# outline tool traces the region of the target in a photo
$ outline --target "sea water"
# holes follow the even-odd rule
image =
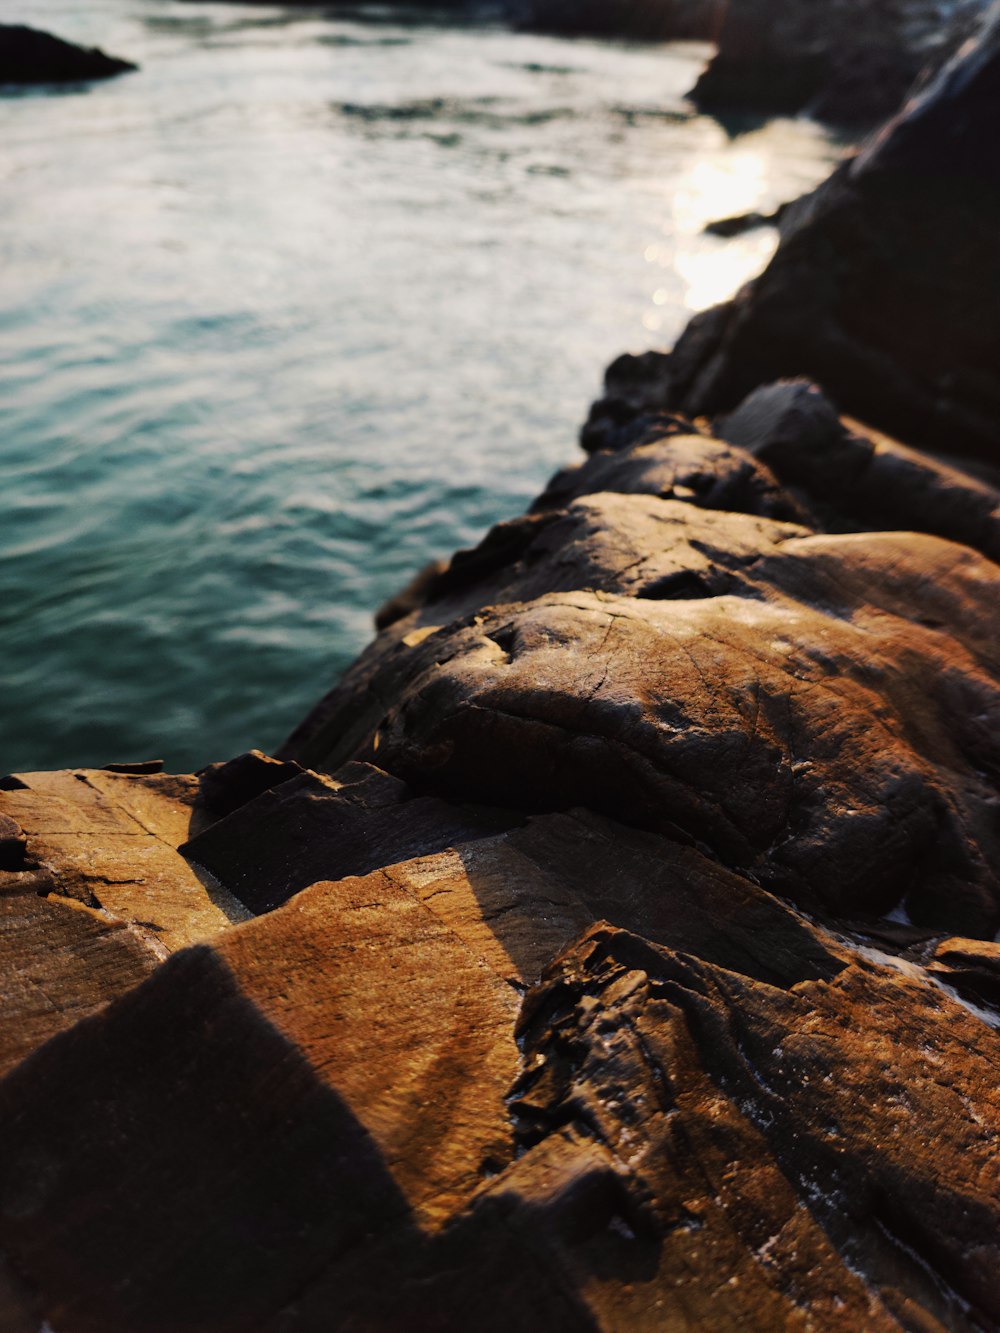
[[[769,208],[815,185],[843,149],[809,120],[729,127],[694,113],[684,98],[710,51],[702,45],[654,46],[538,37],[413,9],[302,9],[159,0],[0,0],[0,21],[24,21],[139,62],[140,72],[91,86],[0,94],[0,612],[3,616],[0,771],[158,757],[183,770],[255,746],[274,747],[372,635],[371,611],[426,561],[476,541],[492,522],[518,514],[555,468],[576,457],[576,433],[606,363],[622,351],[670,345],[693,311],[726,298],[767,261],[776,239],[767,228],[727,242],[702,234],[709,219]]]

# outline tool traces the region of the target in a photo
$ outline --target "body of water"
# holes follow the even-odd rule
[[[371,635],[371,611],[425,561],[477,540],[489,523],[518,513],[555,468],[574,456],[576,431],[607,362],[620,352],[671,343],[694,310],[726,297],[769,258],[775,238],[766,230],[729,243],[701,235],[707,219],[776,204],[814,185],[841,151],[817,125],[782,120],[734,138],[683,102],[708,49],[539,38],[395,9],[332,12],[158,0],[0,0],[0,20],[26,22],[140,62],[140,72],[90,87],[0,96],[0,581],[4,668],[0,707],[0,769],[79,765],[158,755],[180,769],[279,741]]]

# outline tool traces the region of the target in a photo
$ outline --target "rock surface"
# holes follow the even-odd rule
[[[421,579],[386,613],[377,639],[274,758],[255,751],[188,777],[134,770],[12,775],[0,782],[0,994],[9,1020],[0,1042],[0,1322],[14,1333],[224,1333],[653,1331],[975,1333],[1000,1327],[1000,677],[1000,493],[981,480],[841,418],[815,386],[797,380],[763,388],[717,424],[722,439],[643,401],[642,377],[620,367],[634,416],[553,481],[531,509]]]
[[[827,0],[823,4],[777,0],[730,0],[718,10],[718,51],[692,92],[692,99],[704,110],[724,112],[753,110],[771,114],[793,114],[806,110],[821,118],[846,123],[873,123],[893,113],[919,75],[929,66],[939,64],[971,35],[988,0],[955,0],[947,5],[926,0]]]
[[[108,55],[98,48],[82,48],[53,35],[24,25],[0,24],[0,84],[52,84],[88,81],[111,77],[137,68],[132,62]]]
[[[610,369],[605,400],[595,408],[586,438],[602,443],[633,426],[636,414],[680,410],[696,416],[730,412],[751,391],[782,377],[806,376],[822,384],[841,409],[895,436],[946,453],[1000,462],[996,421],[1000,420],[1000,324],[995,307],[1000,286],[1000,162],[991,142],[1000,102],[1000,7],[994,6],[977,42],[959,54],[881,133],[812,195],[792,206],[783,218],[781,243],[768,269],[731,302],[695,316],[673,353],[623,359]]]
[[[612,36],[651,40],[686,39],[715,39],[725,7],[724,0],[505,0],[503,11],[516,27],[565,35]]]

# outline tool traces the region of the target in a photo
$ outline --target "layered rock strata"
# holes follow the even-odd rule
[[[189,777],[109,771],[17,775],[1,783],[2,982],[9,1021],[0,1082],[0,1314],[4,1328],[79,1333],[477,1329],[979,1330],[1000,1326],[1000,1109],[998,812],[1000,771],[998,494],[977,480],[836,420],[814,390],[792,385],[730,418],[727,441],[662,418],[557,476],[527,516],[499,527],[395,604],[372,646],[273,759],[255,752]],[[857,484],[835,485],[848,459]]]

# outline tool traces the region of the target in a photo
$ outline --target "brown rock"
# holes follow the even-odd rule
[[[1000,1112],[993,1074],[998,1036],[915,967],[856,953],[692,850],[582,814],[536,820],[529,827],[362,877],[313,886],[276,911],[177,956],[111,1008],[55,1039],[0,1083],[0,1240],[53,1326],[74,1333],[169,1329],[298,1333],[344,1328],[795,1329],[979,1328],[996,1321],[994,1150]],[[657,942],[596,920],[603,909],[648,925]]]
[[[1000,570],[965,548],[915,534],[812,536],[790,526],[643,496],[584,497],[529,533],[517,562],[490,575],[479,563],[474,581],[385,632],[289,742],[287,755],[333,769],[351,759],[373,757],[408,780],[445,795],[538,811],[580,805],[702,845],[779,893],[838,914],[884,913],[905,897],[914,920],[969,934],[993,934],[1000,920],[996,877],[996,717],[1000,701],[994,627]]]
[[[203,882],[176,850],[201,819],[195,807],[200,785],[195,777],[125,775],[101,770],[78,770],[70,772],[22,774],[22,788],[0,792],[0,811],[20,825],[27,838],[26,855],[33,868],[31,881],[44,891],[79,900],[117,920],[151,932],[167,952],[209,937],[247,915],[246,909],[210,879]],[[0,873],[0,893],[23,892],[28,887],[23,878]]]
[[[130,925],[70,898],[52,894],[44,898],[31,893],[0,897],[0,982],[4,1019],[0,1032],[0,1072],[4,1073],[50,1037],[104,1007],[111,1000],[138,985],[167,955],[152,933]]]
[[[208,871],[215,881],[253,913],[269,911],[305,887],[320,880],[363,874],[379,867],[498,831],[519,819],[493,811],[462,808],[425,797],[415,797],[402,782],[368,765],[350,766],[334,780],[300,770],[297,776],[267,791],[182,845],[180,851],[193,865]]]

